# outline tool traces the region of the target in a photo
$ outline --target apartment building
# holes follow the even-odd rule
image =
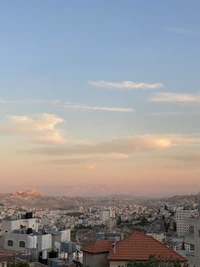
[[[190,224],[185,220],[188,218],[192,216],[196,216],[198,213],[198,211],[196,210],[186,210],[182,208],[178,208],[180,209],[177,209],[176,214],[177,232],[177,233],[179,237],[184,236],[189,233]]]

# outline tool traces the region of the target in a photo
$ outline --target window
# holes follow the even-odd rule
[[[20,241],[19,243],[19,247],[25,248],[25,242],[24,241]]]
[[[195,248],[194,244],[190,244],[190,250],[193,251],[195,250]]]
[[[7,246],[13,246],[13,240],[8,240],[7,242]]]

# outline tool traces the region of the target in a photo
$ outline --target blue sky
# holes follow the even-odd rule
[[[40,145],[29,142],[27,135],[37,135],[50,129],[47,138],[49,142],[51,136],[52,144],[48,144],[48,148],[55,144],[55,140],[61,141],[86,142],[109,142],[116,138],[124,138],[136,136],[151,136],[150,141],[155,143],[157,139],[171,141],[174,145],[163,145],[165,149],[158,153],[178,156],[181,152],[189,149],[193,156],[197,151],[198,142],[200,106],[199,52],[200,38],[199,1],[174,0],[162,1],[125,0],[89,1],[51,1],[21,1],[0,1],[0,75],[0,109],[1,133],[0,140],[8,156],[14,153],[18,157],[26,157],[19,151],[23,149],[34,149]],[[102,183],[97,173],[101,172],[104,178],[115,179],[116,162],[110,162],[112,171],[107,172],[107,167],[99,158],[87,163],[73,165],[81,169],[77,173],[69,163],[63,170],[61,184],[66,178],[63,173],[69,169],[71,174],[78,184],[82,168],[91,169],[96,180],[95,184]],[[121,175],[118,180],[122,177],[124,168],[128,168],[128,179],[139,179],[132,174],[132,167],[135,157],[142,162],[141,155],[131,151],[126,162],[122,162]],[[156,151],[144,155],[143,161],[154,171],[155,167],[150,159]],[[48,160],[46,154],[43,159],[40,153],[29,156],[29,162]],[[13,178],[13,174],[9,172],[9,164],[15,164],[16,159],[13,155],[11,161],[7,160],[7,168],[4,176]],[[119,152],[119,145],[103,153],[104,156]],[[190,164],[184,177],[190,176],[193,169]],[[18,174],[19,186],[23,186],[23,174]],[[142,176],[146,184],[153,182],[145,175]],[[46,127],[33,129],[37,122],[40,126],[46,123]],[[179,172],[175,177],[176,183],[181,178]],[[74,152],[66,156],[66,160],[74,156]],[[176,161],[171,156],[170,163],[176,165]],[[42,114],[52,114],[53,118],[43,116]],[[52,157],[56,160],[60,157],[55,153]],[[44,164],[44,172],[47,177],[48,172]],[[41,149],[46,145],[40,140]],[[87,177],[91,175],[83,172],[82,176]],[[81,159],[87,156],[81,151]],[[91,157],[98,152],[92,150]],[[26,122],[20,122],[26,115]],[[99,148],[103,143],[94,144]],[[138,189],[142,187],[138,180]],[[125,81],[131,82],[128,87]],[[164,169],[162,175],[167,176]],[[51,167],[56,171],[57,166]],[[138,166],[137,173],[141,172]],[[147,193],[153,195],[153,191]],[[101,149],[98,153],[103,154]],[[177,167],[182,171],[181,166]]]

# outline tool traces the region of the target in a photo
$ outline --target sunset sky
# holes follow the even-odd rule
[[[145,196],[162,196],[196,192],[200,191],[200,77],[199,71],[200,59],[200,23],[199,16],[200,0],[170,0],[166,1],[154,0],[103,0],[99,1],[89,0],[58,1],[52,0],[22,0],[0,1],[0,163],[0,192],[13,192],[20,189],[34,189],[44,194],[78,196],[95,196],[119,193],[128,193]]]

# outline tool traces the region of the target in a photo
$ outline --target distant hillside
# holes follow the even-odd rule
[[[0,194],[0,206],[7,205],[19,208],[29,207],[31,208],[35,207],[45,209],[43,208],[56,209],[64,209],[72,207],[87,206],[87,207],[92,206],[100,207],[105,206],[121,206],[121,204],[127,205],[130,204],[136,204],[147,205],[152,204],[156,201],[163,201],[170,204],[176,203],[181,205],[185,201],[189,203],[193,201],[193,202],[197,202],[200,198],[200,194],[188,195],[179,195],[171,197],[159,198],[150,198],[146,199],[143,197],[137,197],[132,195],[118,194],[112,195],[105,197],[79,197],[57,196],[46,196],[39,193],[33,190],[21,190],[14,193],[8,193]]]

